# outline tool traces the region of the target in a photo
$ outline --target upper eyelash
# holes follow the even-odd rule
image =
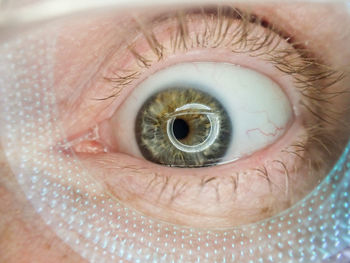
[[[318,81],[326,79],[329,83],[323,83],[324,89],[334,85],[343,79],[345,75],[344,73],[333,69],[325,64],[315,59],[311,52],[302,45],[304,44],[295,41],[280,29],[255,15],[247,12],[243,12],[233,7],[226,6],[215,9],[211,8],[204,8],[192,10],[179,11],[174,14],[161,15],[150,21],[144,21],[134,18],[137,30],[143,35],[151,49],[159,61],[164,58],[164,52],[165,48],[160,43],[152,30],[153,24],[163,22],[167,19],[176,19],[178,26],[176,31],[171,40],[173,52],[177,52],[182,42],[185,49],[202,47],[211,48],[215,48],[224,42],[226,37],[231,38],[230,45],[234,53],[247,53],[256,52],[264,48],[270,48],[261,53],[250,55],[256,57],[269,56],[266,60],[274,64],[277,69],[287,74],[294,75],[299,89],[305,92],[305,88],[311,88]],[[208,26],[204,34],[211,33],[209,36],[204,35],[201,44],[197,38],[196,47],[192,41],[192,46],[188,48],[189,37],[187,32],[186,25],[189,21],[186,18],[187,15],[199,14],[203,15],[203,20],[210,19],[215,19],[214,28],[209,28],[209,23],[204,23]],[[138,71],[134,71],[123,74],[123,69],[116,76],[104,78],[107,80],[117,84],[116,89],[119,89],[127,85],[140,75]],[[149,68],[155,62],[145,57],[134,49],[134,42],[128,43],[131,40],[126,40],[126,44],[141,68]],[[261,42],[260,38],[252,38],[248,27],[254,25],[258,25],[267,29],[264,38]],[[236,28],[234,36],[227,36],[227,31],[229,27],[232,27],[233,21],[240,21],[240,26]],[[291,47],[290,49],[277,50],[279,43],[284,40],[289,43]],[[204,43],[204,38],[214,38],[221,39],[214,45],[208,46],[208,43]],[[307,79],[304,80],[295,75],[299,75]],[[225,23],[227,28],[222,28]],[[228,43],[224,47],[229,48]],[[239,44],[238,48],[234,44]],[[296,52],[299,56],[295,57]],[[221,37],[219,33],[223,33]]]

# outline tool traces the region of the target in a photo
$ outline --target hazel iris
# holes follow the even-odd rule
[[[226,111],[220,102],[215,98],[209,94],[197,89],[191,88],[182,88],[174,87],[157,92],[144,102],[137,115],[135,126],[135,134],[137,143],[144,158],[152,162],[164,165],[179,167],[200,167],[214,165],[220,163],[226,152],[231,140],[232,132],[231,121]]]

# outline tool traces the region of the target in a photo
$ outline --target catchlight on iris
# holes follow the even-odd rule
[[[136,141],[137,147],[129,147],[131,153],[158,164],[179,167],[198,167],[211,166],[236,160],[249,155],[273,143],[283,135],[291,122],[293,115],[289,100],[279,85],[266,76],[254,70],[229,63],[219,62],[204,62],[188,62],[172,65],[156,72],[148,77],[136,87],[120,109],[122,120],[127,115],[133,125],[130,125],[130,138],[124,141],[128,143]]]

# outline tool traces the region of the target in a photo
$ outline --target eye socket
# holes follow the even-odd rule
[[[188,62],[170,66],[149,76],[135,88],[128,98],[120,107],[112,118],[112,122],[119,127],[114,129],[114,140],[118,147],[126,153],[145,158],[153,162],[165,165],[179,167],[201,167],[231,162],[249,155],[273,143],[280,138],[291,124],[292,110],[288,98],[277,84],[258,72],[232,64],[216,62]],[[117,133],[122,125],[125,133]],[[179,133],[180,139],[174,136],[174,132]]]
[[[20,68],[28,69],[33,72],[33,76],[25,79],[22,83],[22,76],[27,74],[27,71],[23,71],[23,75],[12,74],[13,79],[18,80],[18,86],[14,85],[8,89],[11,98],[16,98],[18,93],[28,95],[22,100],[20,100],[22,106],[30,102],[38,103],[34,108],[28,107],[19,108],[18,103],[12,104],[6,101],[11,108],[11,112],[6,108],[6,112],[11,114],[7,117],[17,117],[21,120],[17,123],[10,118],[6,119],[7,126],[3,126],[7,134],[6,141],[8,157],[13,161],[13,156],[21,155],[23,161],[20,168],[22,173],[19,175],[20,181],[24,186],[27,195],[33,202],[38,211],[46,216],[46,220],[50,222],[52,226],[56,226],[57,233],[62,233],[61,237],[80,251],[87,253],[92,250],[90,245],[75,238],[76,235],[81,234],[96,248],[91,256],[96,257],[96,250],[100,249],[101,255],[101,259],[106,254],[115,256],[117,250],[119,256],[128,259],[130,254],[126,255],[124,247],[129,246],[131,253],[135,253],[137,259],[141,258],[144,262],[150,259],[147,253],[155,248],[166,251],[169,246],[174,239],[179,240],[184,246],[173,252],[164,254],[154,253],[153,259],[157,260],[163,255],[165,259],[169,259],[168,255],[175,259],[182,259],[182,256],[190,262],[200,259],[214,258],[227,259],[227,254],[224,248],[230,248],[230,252],[229,259],[247,260],[251,259],[254,261],[257,254],[252,255],[253,251],[257,251],[259,258],[279,261],[282,256],[288,260],[293,260],[290,255],[292,251],[298,253],[298,258],[304,259],[304,247],[310,247],[310,253],[316,253],[318,258],[321,258],[323,254],[318,254],[321,247],[316,245],[316,249],[311,248],[318,241],[324,245],[334,244],[338,246],[338,228],[334,234],[334,226],[340,227],[338,222],[339,211],[344,211],[343,215],[346,215],[346,210],[336,210],[341,207],[344,209],[346,202],[346,196],[340,200],[345,200],[344,203],[333,202],[328,206],[319,205],[321,200],[325,198],[324,194],[327,190],[331,192],[331,188],[335,189],[332,180],[340,182],[338,175],[330,178],[322,186],[317,189],[316,194],[311,196],[306,203],[301,203],[295,210],[259,224],[259,223],[250,226],[238,227],[233,230],[221,231],[202,231],[197,229],[198,224],[194,225],[196,229],[183,228],[162,222],[150,220],[129,209],[118,202],[114,199],[109,199],[104,195],[98,195],[100,188],[93,180],[89,180],[90,176],[94,174],[103,173],[110,177],[105,181],[108,186],[115,186],[108,190],[108,194],[115,190],[119,195],[126,194],[126,199],[119,198],[119,201],[125,202],[129,206],[129,201],[139,198],[135,195],[127,197],[128,193],[122,192],[133,186],[136,192],[142,188],[142,184],[149,186],[149,182],[160,183],[157,180],[149,176],[152,173],[158,175],[159,170],[153,168],[148,170],[133,159],[128,159],[118,154],[114,155],[108,153],[102,156],[97,154],[79,155],[79,169],[71,155],[63,156],[61,151],[56,152],[57,148],[49,148],[52,144],[52,138],[62,138],[60,133],[53,129],[52,120],[57,121],[48,109],[49,104],[48,85],[44,84],[50,77],[46,78],[46,71],[41,71],[39,75],[42,77],[42,82],[37,81],[34,72],[38,73],[36,69],[32,68],[29,62],[36,64],[43,65],[42,60],[30,56],[28,61],[20,60],[22,64],[13,63]],[[196,181],[192,179],[191,183],[197,183],[202,191],[205,190],[205,195],[214,193],[217,188],[222,192],[221,186],[230,184],[228,181],[222,180],[220,186],[215,189],[217,180],[211,176],[207,177],[199,176],[199,172],[195,175],[200,179]],[[324,134],[314,133],[308,138],[319,135],[315,138],[324,140],[329,135],[340,134],[337,129],[329,130],[323,127]],[[145,199],[150,200],[148,193],[153,192],[156,196],[153,201],[160,197],[159,194],[169,180],[165,183],[159,185],[161,189],[154,187],[148,188]],[[179,193],[175,190],[182,190],[182,185],[183,181],[175,181],[180,177],[175,175],[175,180],[169,184],[175,189],[172,193]],[[207,202],[205,207],[200,203],[195,203],[203,210],[208,210],[208,207],[218,206],[226,201],[221,199],[214,204]],[[265,185],[261,180],[256,184],[245,184],[250,186],[241,190],[260,188]],[[330,147],[330,155],[324,155],[318,157],[321,161],[328,160],[332,160],[332,155],[334,148]],[[337,241],[329,241],[323,239],[328,232],[322,230],[326,229],[333,234],[331,238],[335,237]],[[42,91],[45,95],[43,101],[36,97],[39,91],[38,86],[47,88]],[[323,174],[323,172],[314,160],[312,168],[317,172],[311,175]],[[245,210],[238,208],[246,207],[252,204],[251,200],[242,198],[244,202],[244,206],[236,207],[240,212]],[[305,175],[310,175],[301,171],[302,178],[295,178],[294,182],[305,181]],[[334,193],[335,196],[347,193],[347,188],[348,184],[344,184],[341,193]],[[192,256],[193,246],[201,249],[199,255]],[[25,45],[24,50],[32,55],[32,46]],[[83,126],[80,119],[74,118],[80,131]],[[83,140],[92,141],[97,140],[96,137],[87,137],[78,138]],[[314,150],[308,153],[322,152],[322,148],[319,144]],[[61,231],[66,227],[70,234],[74,228],[74,233],[67,238],[65,231]],[[268,245],[268,249],[264,250],[266,243],[265,236],[271,237]],[[1,58],[8,62],[7,58],[11,63],[15,60],[6,56],[0,56]],[[138,252],[146,247],[146,254],[143,258]],[[14,133],[21,129],[29,129],[29,133]],[[251,220],[254,215],[249,212],[249,216],[245,217],[246,220]],[[14,52],[16,59],[21,58],[20,52]],[[28,83],[35,83],[32,90],[28,89]],[[34,147],[36,151],[28,152],[28,146]],[[273,183],[277,182],[279,178],[269,177]],[[99,161],[102,165],[97,167],[91,164]],[[321,229],[322,233],[313,235],[315,230]],[[89,173],[81,172],[80,167],[84,167]],[[28,160],[32,161],[35,166],[29,167]],[[47,63],[52,62],[52,56],[48,56]],[[70,121],[62,117],[63,121],[71,125]],[[316,113],[325,113],[317,107]],[[281,246],[289,249],[282,252],[281,253]],[[201,253],[204,249],[209,250],[208,254]],[[343,163],[334,170],[341,170]],[[34,129],[32,123],[40,123]],[[281,188],[279,193],[283,192],[282,184],[278,184]],[[15,151],[10,147],[19,145],[23,147],[14,147]],[[149,242],[148,235],[155,242]],[[119,180],[121,176],[125,176],[125,180]],[[171,199],[163,195],[161,197],[167,199],[167,201]],[[8,47],[0,47],[4,50],[7,51]],[[325,121],[321,123],[329,128]],[[255,176],[255,181],[259,180],[259,176]],[[199,201],[188,198],[187,201]],[[223,168],[216,173],[223,173]],[[6,69],[11,71],[10,64]],[[131,175],[135,170],[142,173],[135,173]],[[122,188],[116,185],[121,182]],[[32,41],[32,38],[27,38],[28,42]],[[93,96],[88,96],[89,99],[96,98]],[[186,181],[193,178],[187,176]],[[211,188],[215,190],[211,192],[207,189]],[[345,222],[345,226],[341,225],[342,229],[347,227]],[[219,256],[216,251],[223,252]],[[226,225],[227,226],[232,226],[232,222]],[[327,156],[330,158],[320,158],[323,156]],[[234,186],[234,179],[230,186]],[[171,178],[164,175],[162,178]],[[186,188],[191,191],[195,188]],[[60,108],[62,116],[64,111]],[[71,186],[74,181],[73,191]],[[124,235],[120,238],[121,231]],[[281,71],[286,70],[282,66]],[[307,67],[301,69],[307,71]],[[86,79],[82,77],[84,84]],[[241,174],[241,178],[247,175]],[[280,199],[283,195],[277,195]],[[186,217],[186,220],[194,219]],[[170,221],[163,217],[164,221]],[[296,233],[292,237],[290,233]],[[259,246],[259,250],[253,249]],[[38,136],[34,139],[33,134]],[[283,170],[282,164],[279,169]],[[106,243],[109,247],[107,252]],[[68,128],[66,133],[70,134]],[[340,145],[338,139],[336,144]],[[51,150],[48,152],[44,151],[47,149]],[[185,222],[174,222],[182,224]],[[2,96],[1,100],[7,97]],[[67,108],[70,115],[69,107],[65,107]],[[71,65],[75,65],[71,60]],[[332,79],[327,79],[330,83]],[[47,119],[47,114],[51,119]],[[300,147],[300,145],[295,145],[295,147]],[[108,159],[113,159],[109,163]],[[143,177],[148,177],[145,181]],[[114,180],[114,184],[109,184]],[[274,188],[274,183],[270,185]],[[263,196],[258,196],[256,200]],[[40,144],[37,143],[38,137]],[[242,186],[240,179],[239,185]],[[102,213],[103,217],[98,216]],[[48,146],[46,149],[42,146]],[[147,205],[146,209],[151,207]],[[5,66],[0,69],[4,70]],[[23,115],[22,109],[25,110]],[[325,145],[329,146],[330,142]],[[43,47],[39,45],[35,47]],[[96,99],[92,102],[96,103]],[[85,149],[81,149],[83,153]],[[19,150],[18,154],[15,150]],[[305,218],[301,217],[305,214]],[[259,219],[254,218],[253,221]],[[312,222],[311,226],[308,222]],[[336,158],[335,153],[333,158]],[[96,38],[100,40],[103,38]],[[206,198],[203,203],[207,201]],[[64,128],[68,127],[63,125]]]

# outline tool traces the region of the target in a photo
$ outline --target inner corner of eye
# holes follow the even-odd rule
[[[125,100],[109,120],[109,145],[118,152],[126,154],[165,166],[191,168],[213,166],[234,161],[252,154],[278,141],[287,132],[294,114],[288,98],[280,86],[267,76],[256,71],[229,63],[207,61],[202,62],[183,62],[164,68],[149,76],[138,85]]]

